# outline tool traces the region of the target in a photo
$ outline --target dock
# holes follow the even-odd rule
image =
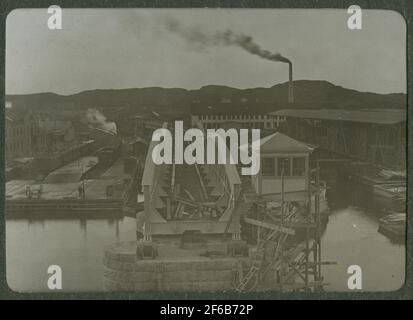
[[[6,183],[6,215],[9,217],[15,217],[24,215],[45,214],[53,216],[57,216],[71,212],[78,214],[95,214],[106,213],[121,214],[123,205],[123,193],[128,182],[127,180],[130,176],[123,173],[123,164],[122,159],[119,159],[102,174],[99,178],[93,179],[82,179],[83,176],[96,165],[97,161],[96,157],[87,156],[71,162],[53,171],[49,174],[42,181],[30,180],[11,180]],[[85,191],[80,193],[80,189]]]

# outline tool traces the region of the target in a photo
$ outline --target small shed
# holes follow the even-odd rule
[[[307,191],[309,187],[309,155],[315,148],[305,143],[296,140],[280,132],[277,132],[260,139],[260,168],[257,174],[252,177],[252,183],[255,190],[258,195],[280,195],[282,192],[282,180],[284,179],[284,194]]]

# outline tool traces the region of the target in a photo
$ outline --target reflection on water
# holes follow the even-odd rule
[[[350,265],[359,265],[362,270],[362,291],[393,291],[398,289],[404,284],[405,276],[405,243],[397,243],[378,232],[378,220],[383,214],[375,201],[371,201],[371,198],[360,197],[359,190],[349,183],[329,190],[327,197],[331,211],[327,227],[322,237],[322,257],[324,261],[335,261],[338,265],[322,266],[322,272],[326,282],[331,284],[325,287],[325,291],[350,291],[347,286],[348,277],[347,270]]]
[[[330,261],[336,261],[338,265],[322,266],[322,272],[326,283],[332,284],[325,287],[325,291],[350,291],[347,287],[347,280],[350,275],[347,272],[347,268],[351,265],[357,265],[361,267],[362,271],[362,277],[363,291],[391,291],[399,289],[404,284],[405,266],[405,246],[394,243],[389,239],[378,232],[378,218],[368,214],[357,208],[350,207],[343,209],[339,209],[331,213],[326,230],[322,238],[322,254],[323,260]]]
[[[63,280],[63,289],[67,291],[102,291],[103,267],[102,261],[104,248],[114,242],[135,239],[135,219],[126,217],[119,219],[79,219],[7,220],[6,225],[6,250],[7,278],[9,286],[15,291],[47,291],[48,265],[57,264],[62,268]],[[322,238],[322,256],[324,261],[336,261],[338,265],[322,266],[322,272],[328,284],[325,291],[347,291],[348,266],[356,264],[362,268],[363,291],[396,290],[404,283],[405,245],[392,243],[389,239],[377,232],[379,217],[347,204],[341,204],[334,207],[328,224]]]
[[[83,291],[102,290],[103,268],[102,263],[104,248],[114,242],[135,239],[135,219],[126,217],[121,219],[57,220],[6,220],[6,254],[7,280],[10,287],[16,291],[47,291],[47,281],[48,277],[47,270],[49,265],[59,265],[62,269],[62,282],[63,290],[72,291]]]

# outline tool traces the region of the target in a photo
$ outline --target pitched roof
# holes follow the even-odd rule
[[[260,144],[261,152],[304,152],[308,153],[313,151],[314,148],[307,144],[294,139],[280,132],[277,132],[272,134],[261,139]]]
[[[294,139],[284,134],[279,132],[274,133],[260,139],[260,152],[263,153],[309,153],[314,150],[314,146],[305,143]],[[245,145],[242,145],[240,148],[245,151]]]
[[[15,122],[19,121],[23,119],[23,115],[20,113],[16,113],[14,109],[12,111],[10,108],[6,108],[5,111],[5,116],[6,120],[13,122]]]

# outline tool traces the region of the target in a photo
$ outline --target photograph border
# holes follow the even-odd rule
[[[403,287],[396,291],[390,292],[357,292],[289,293],[271,292],[249,293],[172,293],[146,292],[62,292],[20,293],[12,291],[7,284],[6,275],[5,210],[5,183],[1,184],[0,189],[2,194],[0,216],[0,299],[106,299],[171,300],[243,300],[314,299],[344,299],[348,300],[359,299],[413,299],[413,269],[412,264],[413,252],[412,248],[413,234],[413,218],[411,210],[412,197],[409,193],[412,181],[413,163],[408,162],[413,153],[410,143],[412,139],[412,129],[409,121],[412,106],[411,85],[412,66],[410,62],[412,58],[411,46],[413,42],[411,38],[412,31],[413,1],[391,1],[387,0],[365,1],[320,0],[284,1],[280,0],[266,1],[262,0],[224,1],[207,0],[203,1],[175,0],[150,2],[146,1],[116,0],[109,1],[87,0],[48,1],[42,0],[23,0],[19,1],[3,0],[1,4],[0,41],[1,51],[0,55],[1,61],[0,83],[1,91],[1,103],[5,106],[5,52],[6,22],[7,16],[11,11],[21,8],[42,8],[46,10],[50,5],[59,5],[62,9],[69,8],[105,8],[109,9],[120,8],[237,8],[249,9],[258,8],[274,9],[278,8],[303,9],[346,9],[351,5],[358,5],[363,9],[373,9],[392,10],[398,12],[406,21],[407,97],[407,153],[406,151],[408,176],[407,189],[408,194],[407,209],[406,269],[405,283]],[[5,147],[4,134],[0,142],[1,156],[1,166],[5,166],[4,145]],[[4,130],[5,120],[5,109],[1,108],[0,114],[2,130]],[[1,180],[5,179],[4,168],[1,173]]]

